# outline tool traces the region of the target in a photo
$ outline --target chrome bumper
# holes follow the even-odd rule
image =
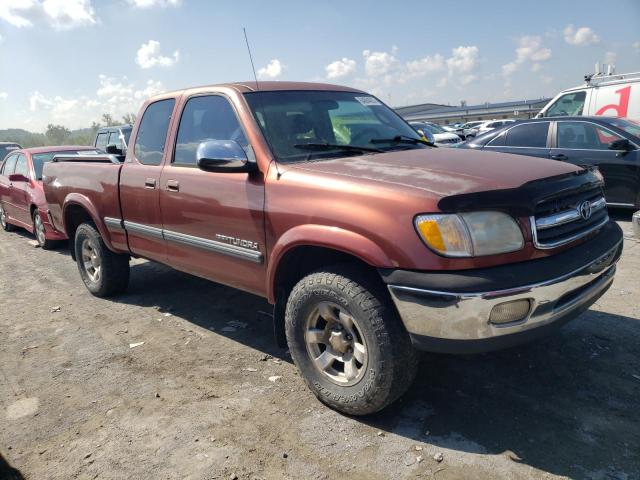
[[[427,338],[457,341],[474,341],[493,340],[497,337],[515,336],[521,333],[572,318],[588,308],[609,288],[614,278],[617,249],[576,270],[563,276],[540,283],[503,290],[474,293],[458,293],[429,290],[398,285],[387,285],[405,327],[412,337],[418,336]],[[522,299],[528,299],[530,303],[529,313],[523,318],[513,323],[495,324],[490,322],[492,308],[502,303]]]

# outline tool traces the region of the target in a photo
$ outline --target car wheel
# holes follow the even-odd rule
[[[41,217],[38,211],[36,209],[33,214],[33,226],[34,234],[41,248],[46,249],[51,249],[58,243],[51,240],[46,240],[46,231]]]
[[[8,218],[5,210],[3,206],[0,205],[0,225],[4,231],[10,232],[15,230],[16,227],[8,222]]]
[[[82,279],[88,290],[97,297],[108,297],[125,291],[128,285],[130,269],[128,255],[117,254],[108,249],[96,228],[91,224],[85,223],[80,225],[76,231],[74,245],[77,265]]]
[[[401,396],[411,384],[417,370],[418,356],[385,291],[356,269],[344,267],[336,267],[313,273],[300,280],[291,293],[286,306],[285,323],[287,341],[294,361],[309,387],[319,400],[331,407],[347,414],[360,415],[370,414],[381,410]]]

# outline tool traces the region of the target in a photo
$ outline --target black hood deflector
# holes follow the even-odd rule
[[[468,193],[444,197],[439,201],[438,206],[441,211],[447,213],[454,213],[464,211],[486,210],[490,209],[508,212],[515,216],[534,216],[536,206],[542,201],[562,197],[570,192],[575,193],[603,185],[602,181],[593,168],[532,181],[515,188]]]

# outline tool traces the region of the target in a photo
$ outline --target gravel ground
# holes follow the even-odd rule
[[[33,247],[27,233],[0,234],[0,478],[50,479],[92,478],[180,479],[330,479],[339,478],[378,479],[422,478],[451,479],[545,479],[549,478],[640,479],[640,243],[631,237],[630,213],[616,214],[626,234],[625,249],[613,288],[588,312],[546,340],[512,350],[472,356],[425,355],[415,384],[402,400],[378,415],[366,418],[350,418],[323,407],[306,388],[286,352],[273,345],[270,323],[257,313],[269,309],[262,299],[146,262],[135,261],[129,293],[111,301],[94,298],[85,289],[65,248],[49,252]]]

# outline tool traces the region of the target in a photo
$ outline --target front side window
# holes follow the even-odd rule
[[[584,122],[558,122],[557,129],[557,148],[589,150],[608,150],[611,142],[618,140],[623,138],[609,130],[592,123]]]
[[[107,131],[102,133],[99,133],[96,138],[95,147],[101,149],[101,150],[105,150],[107,145],[108,135]]]
[[[586,96],[586,92],[584,91],[577,92],[566,94],[560,97],[545,113],[545,117],[568,116],[579,116],[583,113]]]
[[[13,174],[15,170],[15,167],[18,156],[17,154],[13,155],[8,156],[4,163],[2,174],[6,176]]]
[[[505,146],[514,147],[545,148],[547,144],[547,137],[549,125],[549,122],[539,122],[535,123],[523,124],[514,127],[508,130],[505,141]]]
[[[134,147],[134,153],[137,160],[146,165],[160,165],[162,161],[167,134],[173,110],[175,103],[175,99],[168,99],[155,102],[149,105],[145,111],[141,120]]]
[[[272,91],[246,93],[245,97],[259,126],[276,157],[282,162],[293,162],[313,159],[365,154],[369,151],[414,148],[430,148],[420,144],[420,135],[394,112],[374,97],[364,93],[335,91]],[[360,146],[365,150],[357,150]]]
[[[197,165],[196,151],[200,143],[212,140],[235,140],[243,149],[248,149],[248,142],[234,111],[230,103],[225,97],[218,95],[210,95],[190,98],[185,106],[180,119],[173,162],[180,165]]]
[[[114,145],[118,148],[123,150],[123,145],[119,131],[114,131],[109,134],[107,145]]]
[[[25,155],[23,154],[19,154],[16,164],[14,173],[23,175],[25,177],[29,178],[29,170],[27,160]]]

